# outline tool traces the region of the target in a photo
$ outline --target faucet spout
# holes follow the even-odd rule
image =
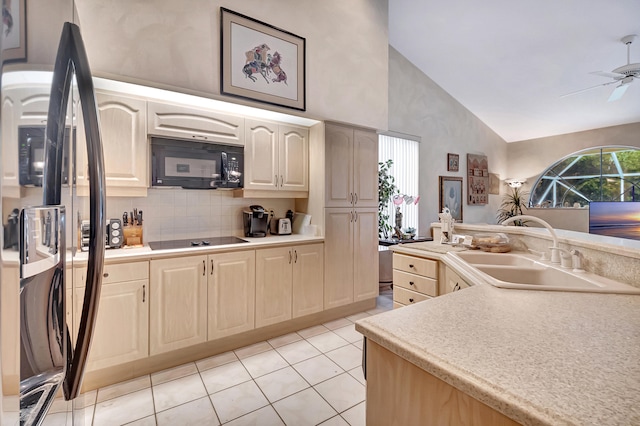
[[[529,215],[516,215],[505,220],[501,224],[506,226],[508,224],[520,220],[530,221],[538,223],[546,228],[549,232],[552,238],[553,243],[551,249],[551,263],[560,263],[560,258],[558,242],[558,238],[556,233],[552,226],[547,222],[537,217]]]

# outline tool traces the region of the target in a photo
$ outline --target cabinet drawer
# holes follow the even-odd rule
[[[433,260],[421,258],[394,253],[393,260],[393,268],[396,269],[407,272],[420,275],[431,278],[437,279],[438,275],[437,274],[438,262]]]
[[[397,270],[393,270],[393,281],[394,287],[401,287],[431,296],[437,296],[437,280]]]
[[[144,261],[142,262],[137,262],[129,263],[104,265],[103,270],[103,276],[102,283],[107,284],[117,282],[121,282],[139,280],[147,280],[149,277],[149,263]],[[85,287],[86,279],[87,268],[75,268],[74,285],[76,287]]]
[[[396,309],[404,307],[405,305],[402,304],[394,301],[393,304],[393,309]]]
[[[401,304],[408,305],[425,300],[432,298],[426,295],[409,290],[399,287],[394,286],[393,293],[394,298],[394,302],[397,302]]]

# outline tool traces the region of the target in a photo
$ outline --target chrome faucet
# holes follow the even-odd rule
[[[516,215],[505,220],[501,224],[506,226],[508,224],[515,221],[520,220],[531,221],[536,222],[544,226],[548,230],[551,235],[553,242],[551,249],[551,255],[550,259],[551,263],[561,264],[561,257],[560,253],[562,249],[558,245],[558,239],[557,235],[555,231],[549,223],[537,217],[528,215]],[[544,253],[542,258],[545,259]]]

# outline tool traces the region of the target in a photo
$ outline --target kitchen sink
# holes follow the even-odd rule
[[[535,256],[524,253],[494,253],[470,251],[448,253],[454,262],[478,279],[496,287],[513,289],[606,293],[627,294],[640,294],[640,289],[632,286],[584,271],[575,271],[546,261],[538,260]]]

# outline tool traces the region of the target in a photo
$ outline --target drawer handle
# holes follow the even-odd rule
[[[413,286],[415,284],[413,283],[415,282],[411,281],[410,280],[409,285]]]
[[[414,302],[414,299],[413,298],[409,298],[409,302],[412,303]]]
[[[103,273],[103,277],[106,278],[110,277],[109,276],[109,273],[105,273],[107,272]]]
[[[413,264],[409,264],[409,268],[412,268],[413,270],[414,266]]]

